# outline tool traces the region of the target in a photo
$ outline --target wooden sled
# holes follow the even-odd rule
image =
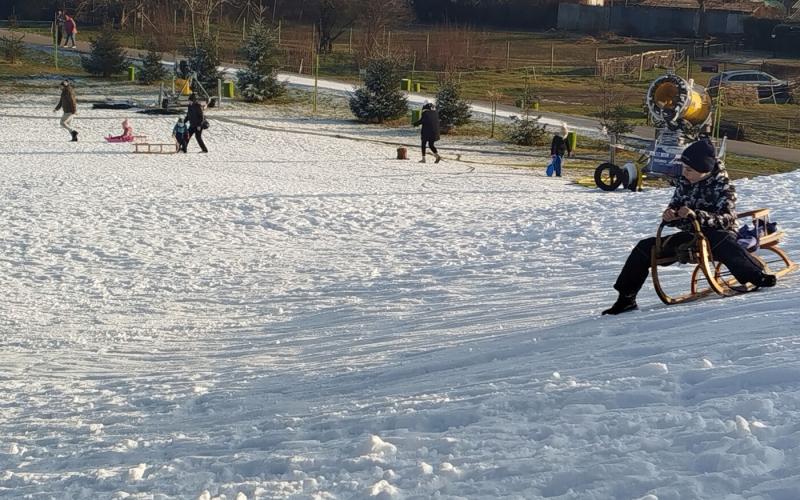
[[[668,224],[662,221],[657,231],[655,244],[651,256],[651,271],[654,288],[660,299],[667,305],[689,302],[715,293],[722,296],[729,296],[750,291],[755,288],[750,284],[741,284],[736,280],[722,263],[714,260],[708,240],[704,236],[696,219],[691,219],[695,238],[694,246],[689,249],[689,263],[695,266],[691,275],[690,292],[676,297],[666,293],[659,278],[658,270],[659,266],[669,265],[678,261],[677,257],[659,257],[663,247],[662,231]],[[773,274],[779,278],[800,268],[778,245],[785,234],[782,230],[758,237],[758,248],[750,253],[762,264],[765,273]],[[770,209],[762,208],[740,213],[737,218],[751,218],[756,230],[767,227]],[[704,287],[700,278],[704,278],[708,286]]]
[[[173,154],[179,152],[179,147],[177,142],[169,143],[150,143],[133,141],[134,153],[159,154]]]

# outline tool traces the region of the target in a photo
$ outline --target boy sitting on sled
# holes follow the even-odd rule
[[[735,208],[736,194],[725,169],[717,161],[713,144],[703,138],[686,148],[681,157],[683,165],[682,173],[671,200],[662,217],[665,222],[675,222],[681,231],[670,237],[663,249],[662,257],[675,256],[678,246],[691,240],[694,236],[691,231],[691,223],[681,220],[694,218],[698,221],[704,235],[708,239],[714,258],[726,266],[740,284],[750,283],[757,287],[771,287],[776,285],[776,275],[764,273],[760,263],[748,251],[738,244],[736,232],[737,218]],[[620,314],[637,308],[636,296],[648,276],[651,264],[651,252],[655,244],[655,236],[640,241],[631,252],[614,286],[619,293],[618,299],[611,308],[604,310],[602,314]]]

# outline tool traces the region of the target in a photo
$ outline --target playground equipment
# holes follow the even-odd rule
[[[596,167],[594,177],[596,185],[604,190],[612,191],[621,186],[632,191],[640,191],[644,178],[663,178],[673,182],[681,175],[681,167],[680,156],[685,148],[694,141],[709,136],[715,117],[713,101],[705,88],[671,73],[653,80],[646,94],[646,107],[656,129],[656,139],[649,148],[639,148],[621,144],[610,144],[611,160]],[[615,164],[615,149],[640,153],[639,164],[630,161],[621,167]],[[718,161],[724,162],[727,139],[723,138],[717,149]]]
[[[181,108],[185,109],[189,103],[188,98],[193,92],[201,100],[205,100],[208,104],[209,109],[215,107],[217,103],[217,97],[210,95],[197,78],[197,72],[192,70],[188,65],[187,61],[183,60],[176,66],[171,89],[165,89],[162,83],[159,93],[158,102],[161,109],[166,110],[174,108]]]

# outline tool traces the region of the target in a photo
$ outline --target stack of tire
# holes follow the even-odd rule
[[[632,191],[636,191],[640,189],[640,172],[636,165],[630,162],[621,167],[609,162],[605,162],[597,167],[594,174],[594,179],[597,186],[604,191],[613,191],[617,189],[621,186],[625,189]]]

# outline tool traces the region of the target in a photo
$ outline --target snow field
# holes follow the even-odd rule
[[[130,146],[102,142],[128,115],[137,133],[168,139],[174,119],[86,109],[76,119],[82,141],[72,145],[52,112],[55,96],[22,96],[0,113],[0,267],[0,343],[0,498],[315,498],[540,498],[579,499],[796,498],[800,490],[797,277],[791,276],[769,291],[666,308],[647,285],[640,295],[640,311],[613,318],[598,315],[616,296],[610,287],[635,240],[653,233],[670,191],[602,193],[543,176],[543,168],[529,171],[448,161],[435,166],[393,160],[395,147],[366,139],[417,141],[415,129],[395,131],[326,120],[314,120],[241,106],[214,110],[206,140],[212,153],[179,155],[132,155]],[[790,238],[782,247],[800,259],[798,172],[737,182],[740,210],[768,205]],[[674,268],[665,277],[688,283],[688,268]],[[361,135],[359,142],[318,134]],[[492,159],[464,146],[465,157]],[[459,148],[445,138],[442,147]]]

